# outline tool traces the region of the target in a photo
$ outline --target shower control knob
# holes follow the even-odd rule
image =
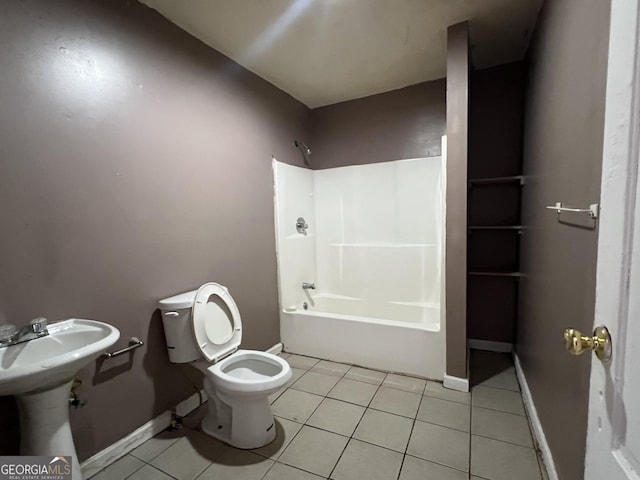
[[[306,230],[308,228],[308,224],[305,221],[303,217],[298,217],[297,221],[296,222],[296,229],[298,233],[305,234],[307,233]]]

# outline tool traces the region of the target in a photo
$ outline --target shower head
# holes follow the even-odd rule
[[[312,153],[311,149],[305,144],[302,142],[295,140],[294,141],[294,145],[298,148],[306,155],[311,155]]]

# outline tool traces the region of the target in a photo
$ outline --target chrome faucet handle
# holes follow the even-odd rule
[[[6,343],[12,340],[17,332],[17,326],[9,324],[4,325],[0,325],[0,343]]]
[[[37,317],[39,318],[32,319],[29,323],[30,327],[31,325],[31,330],[35,333],[39,333],[45,331],[47,326],[47,319],[43,317]]]

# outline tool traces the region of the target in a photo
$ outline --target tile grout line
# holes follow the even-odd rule
[[[396,375],[401,377],[415,379],[425,381],[426,383],[433,382],[441,384],[443,382],[428,378],[399,372],[382,370],[367,367],[357,364],[347,363],[326,359],[320,359],[315,357],[311,357],[301,354],[291,353],[283,351],[291,356],[293,355],[318,360],[312,367],[306,369],[301,367],[291,367],[294,368],[309,371],[313,369],[317,364],[323,361],[347,366],[351,367],[342,375],[345,376],[353,368],[357,368],[383,374],[385,379],[389,375]],[[393,388],[397,390],[408,391],[412,393],[417,393],[401,388],[397,388],[387,384],[386,387]],[[348,378],[348,379],[370,384],[375,386],[375,384],[353,378]],[[323,372],[315,372],[319,374]],[[382,382],[384,382],[383,378]]]
[[[451,470],[469,475],[469,472],[461,469],[462,468],[452,466],[448,464],[442,463],[438,461],[432,460],[428,460],[424,458],[411,454],[407,453],[404,457],[409,457],[429,463],[440,466],[444,467]]]
[[[479,387],[484,388],[488,388],[490,389],[503,391],[517,393],[521,395],[521,390],[515,390],[508,388],[504,388],[495,386],[479,384],[474,386],[475,388]]]
[[[317,406],[309,416],[304,422],[305,423],[301,423],[301,426],[297,431],[292,437],[290,441],[288,442],[286,447],[278,454],[276,458],[267,457],[263,457],[274,461],[274,466],[276,462],[281,464],[289,466],[293,468],[297,468],[293,466],[283,462],[278,461],[278,460],[285,452],[291,445],[295,439],[302,430],[303,427],[307,425],[307,423],[306,423],[317,410],[325,399],[328,397],[324,396],[322,401],[319,402]],[[281,396],[294,385],[292,383],[292,385],[288,387],[284,390],[280,396]],[[299,423],[294,420],[286,419],[295,423]],[[305,375],[307,373],[306,372],[310,371],[310,369],[305,371]],[[306,472],[306,470],[298,468],[298,469],[299,469]],[[273,469],[273,464],[272,466],[269,470]],[[302,378],[303,374],[298,378]],[[268,472],[268,470],[265,474],[265,477]],[[308,472],[309,474],[310,473],[315,474],[312,472]],[[308,392],[303,392],[306,393],[310,393]],[[310,424],[309,427],[311,427]],[[258,455],[260,455],[259,452]],[[284,434],[284,429],[283,432]]]
[[[527,416],[526,414],[522,415],[517,413],[500,410],[494,408],[490,408],[485,406],[475,405],[471,405],[472,407],[476,407],[481,408],[495,412],[513,415],[523,418],[526,418]]]
[[[462,430],[459,428],[453,427],[446,425],[441,424],[430,421],[420,420],[422,419],[414,419],[418,422],[419,422],[444,428],[455,431],[455,432],[466,433],[471,433],[470,430],[464,431],[466,430]],[[483,436],[485,438],[493,439],[491,437],[487,437]],[[512,443],[510,442],[504,442],[507,443]],[[409,418],[407,417],[402,417],[405,418]],[[513,444],[516,445],[518,444]]]
[[[407,455],[408,449],[415,426],[417,420],[417,416],[424,400],[424,393],[426,390],[429,381],[427,381],[421,395],[417,410],[416,411],[416,416],[414,417],[405,449],[402,459],[399,471],[398,472],[397,479],[399,480],[404,464]]]
[[[306,420],[305,419],[305,423],[302,423],[300,429],[296,432],[288,443],[286,447],[278,454],[277,458],[273,458],[274,464],[275,466],[275,463],[281,463],[285,465],[289,465],[282,462],[277,462],[277,459],[280,458],[293,442],[302,429],[302,427],[306,424]],[[283,392],[278,396],[276,400],[274,400],[274,403],[288,390],[292,387],[295,382],[288,386],[290,387],[285,388]],[[307,419],[311,417],[315,412],[322,402],[322,400],[309,416]],[[306,374],[312,367],[309,367],[311,368],[305,370],[305,371],[296,381],[296,382]],[[313,365],[314,366],[321,361],[320,360]],[[312,357],[305,357],[308,358],[314,358]],[[294,420],[290,420],[294,422],[296,421]],[[265,458],[270,458],[271,460],[270,456]],[[290,367],[293,368],[297,368],[295,367]],[[271,406],[270,404],[270,408],[271,410]],[[304,392],[307,393],[309,392]]]
[[[181,480],[177,477],[176,477],[151,463],[154,460],[159,457],[170,448],[184,438],[186,438],[186,435],[173,442],[159,453],[152,458],[147,461],[131,455],[135,458],[143,462],[145,464],[139,469],[138,469],[130,475],[124,478],[129,479],[146,465],[159,472],[174,480]],[[204,435],[204,433],[200,431],[190,427],[183,425],[183,428],[190,431],[198,432]],[[196,479],[201,476],[204,472],[214,461],[210,461],[208,465],[195,477]],[[162,431],[168,431],[168,428]],[[198,408],[202,407],[203,404],[198,407]],[[130,455],[130,453],[126,455]]]
[[[363,419],[369,406],[379,391],[383,384],[389,373],[386,373],[381,382],[377,387],[374,393],[366,406],[364,406],[365,409],[363,413],[352,432],[345,446],[339,456],[328,477],[326,477],[330,480],[343,455],[352,439],[356,431]],[[365,381],[361,383],[366,383]]]
[[[324,361],[349,366],[351,370],[351,368],[358,368],[384,374],[386,378],[386,376],[390,374],[408,378],[412,378],[427,381],[433,381],[437,382],[437,380],[430,379],[426,377],[419,376],[411,374],[406,374],[401,372],[395,371],[384,370],[368,367],[358,364],[342,362],[328,359],[324,359],[315,357],[308,356],[303,354],[293,353],[282,351],[290,356],[298,356],[315,360],[318,360],[314,366],[319,362]],[[302,368],[300,367],[292,367],[295,368]],[[309,369],[314,368],[310,367]]]
[[[458,432],[468,434],[471,439],[471,431],[468,432],[447,426],[425,421],[421,420],[417,418],[418,413],[423,400],[422,397],[421,400],[414,421],[405,452],[403,460],[404,465],[404,459],[407,456],[430,463],[438,465],[466,474],[470,477],[470,472],[462,470],[456,467],[430,459],[428,460],[424,458],[408,453],[408,448],[409,444],[416,422],[420,422],[444,428]],[[471,408],[471,404],[462,404],[470,408]],[[451,401],[454,403],[461,404],[463,403]],[[429,397],[432,398],[440,398],[438,397]],[[423,395],[423,397],[429,395]]]
[[[276,460],[272,460],[274,463],[262,477],[260,477],[260,480],[264,480],[269,472],[277,465],[283,465],[287,467],[292,468],[298,471],[310,474],[319,478],[326,479],[328,479],[328,477],[323,477],[313,472],[309,471],[297,466],[287,464],[283,462],[279,462]]]
[[[278,462],[277,463],[274,459],[268,458],[269,461],[270,459],[273,463],[272,464],[267,470],[260,478],[260,480],[262,480],[265,478]]]
[[[441,463],[437,461],[433,460],[428,460],[408,453],[408,441],[404,456],[406,458],[407,456],[430,463],[436,464],[462,473],[467,474],[467,476],[470,476],[470,472],[466,471],[460,469],[447,464]],[[416,422],[426,423],[453,430],[464,433],[468,433],[471,438],[471,433],[449,427],[420,420],[417,417],[423,399],[422,397],[418,409],[418,411],[414,420],[414,427]],[[464,405],[471,408],[471,404],[463,404],[460,402],[456,402],[451,400],[451,402]],[[430,398],[437,398],[442,400],[449,401],[438,397],[433,397],[428,395],[424,395],[421,397],[427,396]],[[409,440],[409,442],[413,433],[413,427]],[[426,385],[425,390],[426,392]],[[403,462],[404,464],[404,457]]]
[[[332,386],[326,394],[322,395],[326,399],[328,394],[342,379],[344,379],[351,367],[347,370],[340,376],[327,373],[324,373],[320,371],[312,371],[313,367],[309,368],[311,369],[305,371],[293,384],[285,389],[285,391],[292,388],[297,391],[301,391],[307,393],[315,394],[320,396],[320,394],[313,392],[309,392],[305,390],[301,390],[299,389],[293,388],[295,384],[303,378],[306,374],[310,372],[317,373],[333,377],[337,377],[338,381]],[[284,393],[283,391],[281,395]],[[311,414],[315,413],[315,411]],[[333,362],[336,363],[338,362]]]
[[[493,389],[507,391],[521,394],[521,389],[515,390],[511,388],[507,388],[489,385],[479,384],[475,387],[491,388]]]
[[[499,442],[514,446],[523,448],[528,449],[536,450],[535,446],[531,447],[532,446],[527,446],[512,442],[496,438],[478,434],[476,433],[472,433],[472,436],[480,437],[481,438]]]
[[[144,468],[144,466],[148,465],[147,463],[139,459],[142,463],[142,465],[138,468],[137,468],[132,472],[128,475],[125,476],[124,479],[125,480],[129,478],[135,474],[137,472],[143,468]],[[101,472],[102,472],[106,471],[106,467],[105,469],[101,470],[92,477],[90,478],[93,478],[99,474]],[[126,457],[126,455],[124,456],[120,458],[122,458]],[[136,458],[137,460],[137,456],[132,458]]]
[[[229,448],[235,448],[221,441],[216,439],[216,441],[222,443],[225,448],[220,455],[217,456],[214,460],[210,460],[209,462],[201,472],[197,474],[194,480],[197,480],[202,477],[207,470],[229,450]],[[181,480],[180,478],[172,477],[174,476],[167,474],[172,478],[176,480]],[[207,435],[201,431],[199,433],[203,435]],[[196,430],[190,429],[194,431]],[[168,472],[163,472],[166,473]]]
[[[154,470],[158,471],[170,478],[174,480],[179,480],[178,478],[153,465],[149,463],[145,462],[145,466],[149,466],[150,467]],[[128,479],[144,467],[144,466],[134,472],[130,475],[126,477]],[[213,462],[212,462],[201,472],[200,472],[196,478],[200,476]]]
[[[336,435],[350,440],[352,439],[357,441],[363,443],[383,449],[393,453],[401,454],[402,455],[406,455],[423,460],[433,463],[445,466],[459,471],[463,471],[458,468],[443,464],[433,460],[426,460],[411,454],[405,453],[401,451],[377,444],[370,441],[348,436],[328,430],[324,428],[306,424],[298,424],[304,426],[308,426],[311,428],[324,432]],[[267,457],[259,453],[251,452],[266,459],[270,459],[278,462],[279,463],[284,463],[270,457]],[[462,433],[470,433],[465,431],[455,430]],[[495,440],[488,437],[483,437],[491,440]],[[520,445],[513,444],[512,445],[518,446]],[[438,426],[442,425],[432,424]],[[447,426],[442,428],[448,428]],[[387,413],[386,411],[382,413]],[[407,418],[406,416],[402,418]],[[298,423],[297,421],[293,423]],[[300,469],[300,467],[295,467]]]
[[[151,458],[148,461],[138,457],[133,453],[136,449],[148,442],[150,440],[157,437],[162,433],[166,432],[171,427],[167,427],[167,428],[159,433],[155,436],[148,440],[138,447],[128,452],[127,455],[130,455],[139,460],[147,464],[150,464],[150,462],[158,457],[181,439],[177,439],[166,447],[162,449],[159,453],[155,455]],[[185,427],[188,428],[190,427]]]
[[[283,462],[280,462],[279,459],[291,445],[300,432],[304,426],[308,426],[310,428],[318,428],[312,426],[307,423],[309,419],[313,416],[325,399],[329,398],[331,398],[326,395],[324,395],[322,400],[318,405],[302,424],[301,423],[302,426],[293,436],[290,441],[280,454],[276,457],[278,458],[272,459],[275,463],[281,463],[281,464],[289,466],[293,468],[298,468],[291,465],[287,464]],[[351,368],[349,368],[349,370],[345,371],[345,373],[340,376],[338,382],[332,387],[327,394],[334,388],[337,383],[344,378],[344,377],[348,372]],[[311,368],[307,369],[304,374],[302,374],[296,382],[301,378],[308,372],[311,371],[312,366]],[[286,388],[284,392],[283,391],[281,395],[282,395],[294,385],[292,383],[292,385]],[[312,474],[317,475],[317,474],[313,472],[309,472],[306,470],[299,468],[298,469]],[[330,473],[329,478],[334,469],[337,464],[337,461]],[[339,461],[344,451],[344,448],[338,459],[338,461]],[[345,450],[347,445],[349,440],[348,440],[346,445],[345,443]],[[334,432],[329,432],[334,434],[339,435]],[[315,366],[317,364],[321,362],[316,362],[317,363],[313,365]],[[326,430],[320,429],[321,430],[325,431]],[[311,393],[309,392],[304,392],[307,393]],[[333,363],[337,363],[339,362],[335,362]],[[272,466],[269,470],[271,470]]]

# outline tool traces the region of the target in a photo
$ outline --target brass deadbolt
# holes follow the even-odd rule
[[[579,331],[575,329],[565,329],[564,336],[565,347],[572,355],[579,355],[589,350],[593,350],[597,357],[604,362],[608,361],[611,357],[611,337],[606,327],[601,326],[594,328],[593,336],[585,336]]]

